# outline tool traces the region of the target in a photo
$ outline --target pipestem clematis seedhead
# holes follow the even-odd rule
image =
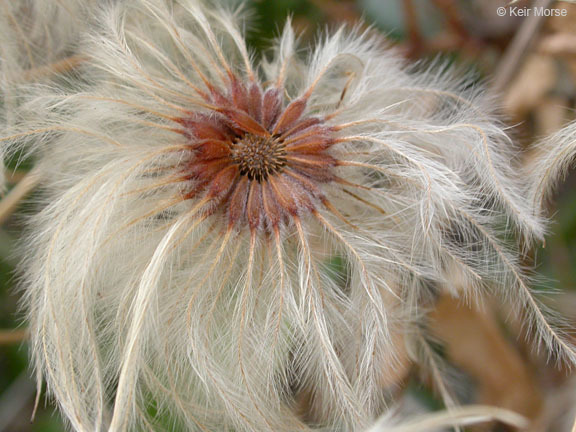
[[[543,223],[525,199],[515,165],[516,151],[500,125],[491,117],[483,92],[445,72],[409,68],[371,32],[344,28],[322,37],[306,57],[297,56],[297,41],[288,22],[269,57],[257,63],[242,38],[240,12],[208,8],[194,0],[165,1],[134,0],[107,7],[81,45],[86,58],[78,72],[83,79],[71,86],[35,88],[21,112],[31,120],[4,139],[12,153],[21,148],[36,155],[44,208],[31,220],[23,275],[35,367],[75,431],[155,429],[217,431],[363,430],[385,411],[395,380],[422,339],[424,314],[440,291],[473,299],[490,289],[517,306],[552,350],[574,359],[571,349],[550,327],[529,290],[519,264],[519,250],[503,237],[512,232],[525,241],[543,236]]]

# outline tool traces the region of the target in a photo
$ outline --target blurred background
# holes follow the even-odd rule
[[[313,42],[320,31],[342,25],[373,26],[371,31],[379,32],[409,61],[443,59],[471,72],[494,95],[494,105],[510,128],[510,132],[526,150],[525,157],[530,158],[531,149],[539,138],[555,131],[576,117],[576,5],[573,1],[445,0],[244,0],[253,17],[248,32],[249,43],[257,52],[265,52],[288,16],[292,17],[305,45]],[[472,309],[449,298],[440,298],[428,321],[438,341],[438,355],[455,385],[452,390],[462,403],[482,403],[511,409],[531,418],[533,432],[570,432],[575,412],[576,379],[567,371],[548,363],[546,355],[536,351],[524,341],[520,324],[507,318],[507,313],[488,300],[481,310]],[[31,422],[36,392],[27,363],[27,348],[25,327],[18,312],[19,294],[15,288],[15,241],[20,235],[27,202],[20,201],[16,212],[0,219],[0,432],[48,432],[65,431],[64,425],[52,404],[42,396],[35,419]],[[536,264],[538,276],[535,287],[544,291],[556,291],[549,303],[572,323],[576,323],[576,172],[564,181],[549,208],[554,221],[545,245],[537,245],[527,265]],[[407,363],[393,379],[401,397],[401,409],[407,412],[425,412],[445,408],[428,372]],[[520,17],[511,12],[512,7],[522,8],[534,5],[566,9],[565,17]],[[9,187],[27,190],[25,176],[30,167],[25,163],[9,174]],[[475,431],[509,431],[506,426],[493,424],[476,427]],[[0,202],[0,206],[16,207],[4,197]],[[507,6],[504,14],[497,8]]]

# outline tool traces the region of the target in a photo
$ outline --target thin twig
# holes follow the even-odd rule
[[[30,171],[17,169],[13,171],[9,170],[6,174],[6,182],[13,185],[19,183],[29,172]]]
[[[19,343],[27,339],[28,335],[28,331],[24,329],[11,329],[9,330],[0,330],[0,345],[10,345]]]
[[[530,48],[544,21],[544,17],[537,14],[532,14],[526,18],[507,50],[499,64],[494,75],[495,76],[491,90],[493,94],[498,94],[502,93],[513,79],[517,71],[523,63],[528,53]],[[554,0],[535,0],[534,7],[547,9]]]
[[[35,170],[31,170],[0,202],[0,226],[4,223],[14,211],[23,198],[38,184],[38,176]]]
[[[424,48],[422,35],[419,27],[417,14],[412,0],[404,0],[403,5],[405,25],[408,33],[409,41],[409,56],[415,58],[421,54]]]
[[[466,25],[463,21],[459,10],[454,0],[433,0],[439,10],[440,9],[442,11],[446,19],[448,25],[452,30],[460,39],[463,42],[467,42],[472,38],[468,30]]]

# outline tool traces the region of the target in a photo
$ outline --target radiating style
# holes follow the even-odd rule
[[[36,88],[22,111],[37,122],[9,130],[8,150],[24,149],[37,156],[43,210],[31,219],[23,274],[35,367],[75,431],[172,430],[229,431],[365,430],[387,408],[394,385],[392,379],[425,341],[425,313],[441,291],[472,300],[493,291],[516,307],[551,350],[573,359],[572,349],[548,325],[526,283],[512,235],[527,243],[544,235],[543,222],[526,199],[516,160],[518,153],[492,114],[481,90],[443,70],[409,67],[372,32],[344,28],[320,38],[308,55],[300,51],[289,22],[269,55],[258,62],[245,45],[241,12],[209,9],[195,1],[134,0],[106,8],[82,43],[81,82],[59,88]]]

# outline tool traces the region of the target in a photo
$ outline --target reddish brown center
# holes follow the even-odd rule
[[[244,137],[240,138],[232,145],[231,152],[231,160],[238,165],[241,175],[247,176],[249,180],[253,180],[260,182],[267,180],[270,175],[280,172],[287,162],[286,157],[287,153],[284,145],[279,139],[272,137],[263,138],[252,134],[246,134]]]
[[[319,205],[328,205],[323,190],[325,185],[335,180],[334,169],[336,161],[329,153],[330,147],[336,143],[335,130],[326,124],[322,117],[306,115],[307,98],[303,97],[287,103],[281,90],[277,88],[262,90],[259,84],[252,82],[245,85],[233,78],[229,88],[225,93],[213,87],[205,97],[213,112],[193,114],[179,121],[184,128],[192,156],[184,168],[185,178],[190,180],[190,187],[185,198],[201,200],[205,204],[204,214],[220,214],[228,218],[228,226],[241,229],[247,225],[251,231],[277,232],[280,226],[287,224],[306,213],[314,212]]]

